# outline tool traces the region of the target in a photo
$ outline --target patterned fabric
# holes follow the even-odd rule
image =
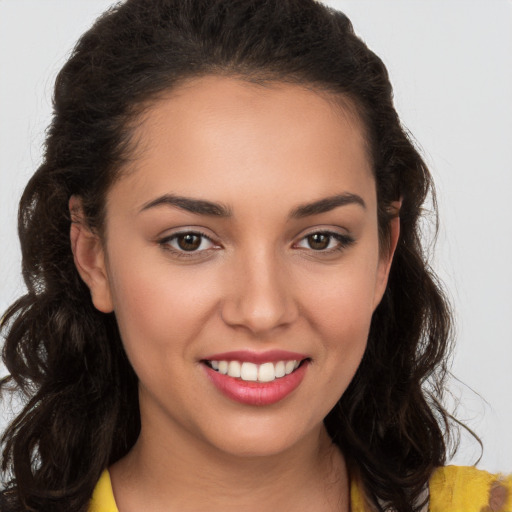
[[[512,512],[512,475],[505,476],[492,474],[472,467],[446,466],[435,471],[429,483],[430,502],[428,508],[428,512]],[[119,512],[114,499],[109,473],[106,469],[97,484],[90,505],[89,512]],[[364,494],[357,482],[354,479],[351,483],[351,512],[371,512],[365,503]]]
[[[444,512],[448,511],[459,512],[512,512],[512,476],[495,475],[472,467],[447,466],[436,471],[433,475],[430,482],[430,512]]]

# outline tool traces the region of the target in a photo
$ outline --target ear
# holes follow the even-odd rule
[[[395,251],[398,243],[400,232],[400,219],[399,214],[402,202],[401,198],[400,200],[392,202],[388,210],[392,217],[389,223],[389,228],[390,232],[389,237],[389,243],[387,247],[383,247],[380,256],[379,260],[374,300],[374,309],[376,308],[382,299],[387,285],[389,274]]]
[[[88,285],[93,303],[97,310],[106,313],[114,311],[109,281],[106,266],[106,262],[103,244],[98,234],[94,233],[87,224],[83,211],[82,199],[76,196],[72,196],[69,201],[69,208],[71,216],[70,239],[75,265],[82,279]]]

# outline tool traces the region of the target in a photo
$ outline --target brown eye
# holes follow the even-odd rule
[[[295,246],[299,248],[312,250],[317,252],[330,253],[334,251],[341,251],[349,247],[355,242],[354,238],[349,235],[347,235],[335,232],[325,231],[317,231],[303,237]]]
[[[194,251],[198,249],[201,245],[202,241],[202,236],[192,233],[188,233],[186,234],[180,235],[176,237],[176,241],[179,248],[185,251]]]
[[[187,232],[176,233],[159,241],[159,244],[165,249],[173,251],[174,253],[183,255],[186,253],[202,253],[217,246],[212,241],[208,236],[207,236],[199,232],[191,232],[187,231]]]
[[[316,250],[324,250],[328,248],[331,240],[332,236],[324,233],[316,233],[306,237],[308,245],[311,249]]]

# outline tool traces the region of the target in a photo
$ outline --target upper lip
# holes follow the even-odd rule
[[[212,361],[230,361],[234,360],[244,362],[251,362],[256,364],[260,364],[268,362],[272,362],[294,360],[299,360],[308,359],[307,355],[300,353],[277,349],[261,352],[246,350],[239,350],[213,354],[203,358],[203,360]]]

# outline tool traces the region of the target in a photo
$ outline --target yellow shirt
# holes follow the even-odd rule
[[[110,477],[108,470],[105,470],[102,474],[95,488],[89,508],[89,512],[118,512],[118,510],[114,499]]]
[[[428,512],[512,512],[512,475],[506,476],[495,475],[472,467],[446,466],[435,471],[429,483],[430,499]],[[99,480],[92,497],[89,512],[119,512],[114,499],[109,473],[106,469]],[[355,481],[351,482],[351,512],[365,512],[364,498],[361,490]]]

